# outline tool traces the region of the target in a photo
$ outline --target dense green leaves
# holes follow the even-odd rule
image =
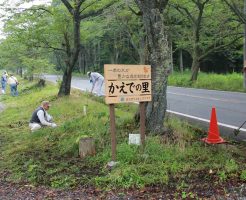
[[[220,52],[226,53],[230,51],[234,53],[238,46],[242,45],[242,37],[243,39],[242,30],[243,30],[242,23],[238,22],[238,21],[229,8],[219,0],[201,0],[189,1],[183,0],[179,1],[173,0],[169,2],[171,6],[169,14],[172,22],[176,23],[173,29],[175,33],[173,39],[175,44],[178,49],[183,49],[189,52],[193,59],[192,68],[193,73],[197,73],[190,79],[196,80],[198,71],[201,66],[201,63],[209,59],[210,55]]]
[[[234,65],[238,65],[242,57],[243,31],[242,21],[239,14],[242,14],[243,2],[236,0],[170,0],[164,15],[168,23],[168,28],[171,40],[169,42],[173,44],[174,58],[174,65],[179,64],[177,51],[181,48],[184,52],[184,59],[189,63],[197,61],[203,65],[202,69],[208,67],[207,61],[214,62],[214,57],[219,54],[223,56]],[[114,1],[114,5],[106,9],[102,13],[101,9],[112,2],[111,0],[91,1],[86,0],[80,7],[81,20],[80,31],[80,42],[81,48],[78,60],[75,64],[73,71],[85,72],[87,69],[102,71],[104,63],[145,63],[148,59],[146,35],[141,18],[141,13],[133,0],[128,0]],[[10,16],[5,25],[4,30],[7,38],[2,41],[0,46],[1,58],[0,57],[1,68],[13,68],[22,67],[28,69],[32,68],[21,61],[25,58],[35,60],[40,59],[59,69],[65,70],[68,62],[67,52],[73,53],[74,29],[73,18],[68,10],[60,0],[53,0],[51,5],[37,6],[22,11],[14,9],[10,10]],[[68,0],[72,7],[76,5],[73,0]],[[191,68],[191,64],[186,64],[188,68]],[[195,47],[198,49],[195,55]],[[34,62],[32,66],[38,66]]]

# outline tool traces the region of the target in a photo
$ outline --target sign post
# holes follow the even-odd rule
[[[116,161],[116,133],[115,118],[115,113],[114,104],[110,104],[109,106],[110,112],[110,123],[111,139],[111,143],[112,157],[112,161]]]
[[[145,136],[145,102],[151,101],[152,98],[151,93],[151,65],[123,65],[107,64],[104,65],[105,87],[105,100],[106,104],[109,104],[110,114],[110,129],[111,133],[112,153],[112,160],[115,161],[116,159],[116,137],[115,118],[114,103],[133,103],[140,102],[139,109],[140,107],[140,127],[141,141],[141,145],[144,146]]]

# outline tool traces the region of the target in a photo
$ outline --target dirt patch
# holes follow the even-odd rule
[[[194,179],[190,180],[185,188],[179,188],[179,189],[175,186],[177,183],[173,181],[178,181],[173,179],[169,185],[156,185],[145,187],[141,189],[134,188],[130,189],[106,190],[100,190],[91,186],[85,187],[81,186],[71,189],[54,189],[44,186],[34,186],[23,182],[21,183],[12,183],[7,181],[8,173],[2,174],[0,180],[0,200],[20,200],[24,199],[35,200],[47,199],[58,200],[62,199],[91,200],[105,199],[112,200],[138,200],[143,199],[150,200],[158,199],[162,200],[167,199],[195,199],[199,198],[204,199],[229,199],[246,199],[246,183],[241,182],[236,179],[230,179],[223,183],[217,183],[215,179],[213,183],[211,180],[198,179]]]
[[[246,189],[245,183],[237,187],[232,188],[227,193],[223,187],[219,188],[197,188],[197,191],[184,192],[179,192],[175,191],[171,188],[153,187],[147,187],[143,189],[122,190],[118,191],[108,191],[98,190],[92,187],[82,188],[84,187],[79,187],[75,189],[67,190],[55,189],[51,189],[47,187],[40,186],[36,187],[31,185],[19,184],[12,183],[8,182],[0,181],[0,200],[33,199],[52,199],[56,200],[63,199],[79,199],[83,200],[88,199],[108,199],[112,200],[125,199],[174,199],[183,199],[181,198],[192,199],[200,198],[207,199],[245,199]]]

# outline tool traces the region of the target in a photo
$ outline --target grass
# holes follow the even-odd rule
[[[232,177],[245,182],[246,166],[245,155],[240,148],[231,145],[221,146],[208,146],[199,141],[205,135],[189,125],[174,118],[166,118],[165,125],[167,129],[166,134],[161,136],[147,135],[144,153],[138,146],[128,145],[128,133],[137,131],[133,121],[133,116],[137,109],[135,104],[116,104],[117,145],[117,158],[118,164],[114,169],[110,169],[105,166],[111,159],[111,152],[109,124],[109,109],[102,98],[95,97],[88,94],[73,90],[69,97],[57,98],[58,87],[49,84],[43,88],[36,87],[35,82],[31,83],[21,80],[20,96],[12,97],[8,95],[2,96],[0,101],[6,105],[7,109],[0,115],[0,173],[8,173],[7,181],[24,182],[36,185],[45,185],[55,188],[69,188],[81,185],[86,186],[93,186],[106,189],[129,188],[140,188],[153,185],[173,185],[177,190],[187,194],[186,189],[191,180],[199,178],[199,182],[216,180],[220,182],[225,182]],[[44,128],[32,134],[28,127],[28,122],[32,112],[44,99],[51,101],[52,105],[49,112],[54,118],[58,125],[57,129]],[[90,136],[96,139],[96,156],[80,159],[78,155],[78,142],[80,137]],[[83,105],[88,105],[87,116],[83,115]]]
[[[198,80],[194,82],[190,81],[191,74],[192,73],[187,71],[183,74],[176,72],[169,76],[168,84],[171,86],[187,87],[198,88],[208,89],[215,90],[231,91],[240,92],[245,92],[243,86],[243,75],[238,73],[227,74],[223,74],[205,73],[200,72],[198,76]]]

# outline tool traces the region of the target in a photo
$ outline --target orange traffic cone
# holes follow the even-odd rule
[[[222,138],[220,136],[218,125],[217,123],[216,110],[214,106],[212,109],[210,121],[210,124],[208,136],[207,138],[203,138],[202,140],[207,143],[211,144],[215,144],[227,142]]]

